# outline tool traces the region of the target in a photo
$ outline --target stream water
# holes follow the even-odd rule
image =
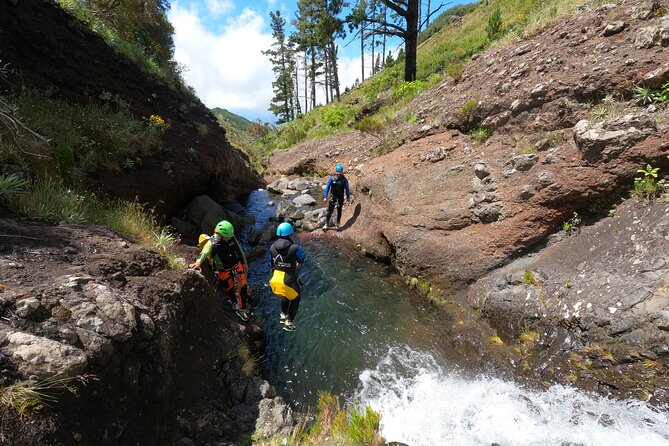
[[[336,237],[294,238],[301,244],[307,259],[300,269],[302,296],[296,321],[297,329],[293,334],[282,331],[279,323],[280,299],[272,294],[267,282],[270,274],[268,257],[251,263],[250,283],[254,286],[254,312],[267,334],[266,355],[261,366],[263,376],[289,401],[299,408],[314,408],[319,390],[326,390],[352,401],[370,405],[382,415],[382,433],[387,441],[400,441],[412,446],[460,445],[540,446],[615,446],[620,445],[669,446],[669,409],[659,410],[636,400],[616,401],[583,393],[569,387],[553,386],[546,390],[529,389],[516,383],[462,369],[443,354],[438,340],[446,334],[447,316],[434,311],[424,300],[413,295],[392,270],[341,246]],[[246,212],[256,216],[256,228],[261,228],[275,210],[267,204],[272,198],[264,191],[255,191],[249,198]]]

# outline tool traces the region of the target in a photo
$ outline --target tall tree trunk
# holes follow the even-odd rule
[[[383,42],[382,47],[383,51],[382,62],[382,66],[385,66],[386,54],[386,46],[387,34],[383,32]],[[386,22],[387,20],[387,6],[384,2],[383,5],[384,11],[383,13],[383,17],[384,15],[383,21]]]
[[[285,52],[280,56],[281,58],[280,65],[281,69],[281,73],[280,81],[278,80],[281,89],[282,89],[284,98],[283,103],[283,113],[285,117],[286,122],[291,121],[291,106],[290,102],[293,98],[289,98],[287,88],[288,90],[288,85],[286,85],[285,78],[286,68],[287,64]]]
[[[426,29],[429,25],[430,16],[431,8],[431,1],[429,0],[427,0],[427,8],[426,25]]]
[[[334,39],[332,39],[329,44],[330,48],[331,59],[332,69],[331,69],[333,77],[333,84],[335,91],[337,100],[340,100],[340,89],[338,73],[338,64],[337,60],[338,52],[337,46],[335,44]]]
[[[327,49],[323,52],[324,62],[324,79],[325,101],[326,104],[330,103],[330,83],[329,81],[330,77],[330,73],[329,58],[327,53]]]
[[[309,98],[308,91],[308,62],[307,64],[308,56],[306,48],[304,51],[304,89],[305,107],[304,105],[305,110],[305,114],[309,111],[308,102]]]
[[[407,25],[405,35],[405,82],[411,82],[416,80],[416,60],[417,54],[418,14],[420,0],[408,0],[408,4],[406,20]]]
[[[371,71],[371,75],[375,75],[375,51],[376,41],[375,37],[376,37],[375,33],[372,33],[371,52],[371,60],[372,64]]]
[[[365,72],[364,68],[365,62],[364,52],[365,46],[364,39],[365,41],[365,28],[364,21],[361,25],[360,33],[361,37],[361,70],[362,76],[361,83],[364,82],[365,78]]]
[[[311,47],[311,66],[310,70],[311,84],[311,95],[312,95],[311,99],[312,111],[316,106],[316,61],[315,48]]]
[[[301,107],[299,97],[300,90],[298,74],[299,72],[299,65],[296,59],[295,64],[295,69],[293,74],[295,89],[295,97],[294,101],[295,107],[295,116],[299,116],[301,113]],[[297,55],[296,58],[297,60]]]

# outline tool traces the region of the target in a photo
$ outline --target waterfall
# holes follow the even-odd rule
[[[381,431],[387,441],[400,441],[412,446],[432,446],[441,445],[460,446],[489,445],[496,443],[502,446],[558,446],[571,445],[596,446],[669,445],[669,415],[637,400],[615,401],[604,397],[586,394],[570,387],[554,385],[544,391],[525,388],[515,383],[483,376],[465,377],[456,371],[448,371],[429,354],[416,351],[408,347],[398,347],[390,350],[373,369],[367,369],[361,373],[357,399],[363,404],[368,404],[382,415]]]

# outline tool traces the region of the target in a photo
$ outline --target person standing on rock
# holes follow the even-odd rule
[[[276,234],[278,238],[270,247],[270,255],[272,271],[272,276],[269,283],[274,294],[282,297],[281,308],[280,323],[283,324],[283,330],[291,332],[296,328],[294,321],[299,307],[300,299],[300,289],[297,268],[304,260],[304,255],[301,249],[298,245],[294,244],[290,236],[293,234],[293,228],[289,223],[285,222],[277,226]]]
[[[348,181],[344,175],[343,165],[337,164],[335,168],[335,175],[328,179],[324,193],[324,201],[327,201],[329,195],[329,200],[325,223],[323,227],[324,231],[328,229],[331,217],[335,207],[337,207],[336,230],[340,231],[340,224],[342,208],[344,201],[344,192],[346,195],[346,201],[350,203],[350,193]]]
[[[188,266],[197,270],[201,270],[201,264],[211,258],[211,264],[216,280],[217,286],[225,291],[227,298],[238,317],[244,321],[249,321],[249,312],[247,308],[248,294],[247,278],[248,266],[243,250],[234,235],[234,228],[230,222],[223,220],[216,225],[214,233],[205,244],[197,260]]]

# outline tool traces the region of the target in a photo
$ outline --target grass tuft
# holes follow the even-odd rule
[[[262,359],[262,356],[256,353],[254,354],[251,349],[248,345],[240,345],[238,349],[238,353],[240,357],[243,361],[240,371],[242,375],[246,377],[250,377],[256,374],[258,370],[258,367]]]
[[[179,238],[167,228],[159,226],[152,211],[146,209],[137,202],[118,201],[112,202],[104,201],[93,195],[67,187],[61,182],[50,179],[39,179],[31,183],[21,183],[21,188],[7,188],[10,192],[1,194],[9,208],[17,213],[55,223],[74,224],[88,223],[105,225],[148,248],[156,250],[165,257],[172,268],[184,268],[186,263],[175,255],[174,248],[179,242]],[[17,184],[15,180],[9,181],[5,176],[0,176],[0,188],[3,183]]]
[[[84,384],[96,379],[94,375],[77,375],[79,376],[63,378],[57,376],[37,381],[27,381],[17,382],[8,386],[0,387],[0,419],[4,420],[17,415],[23,418],[24,417],[37,412],[57,402],[57,391],[66,390],[71,393],[76,394],[78,390],[74,383],[77,382]]]

